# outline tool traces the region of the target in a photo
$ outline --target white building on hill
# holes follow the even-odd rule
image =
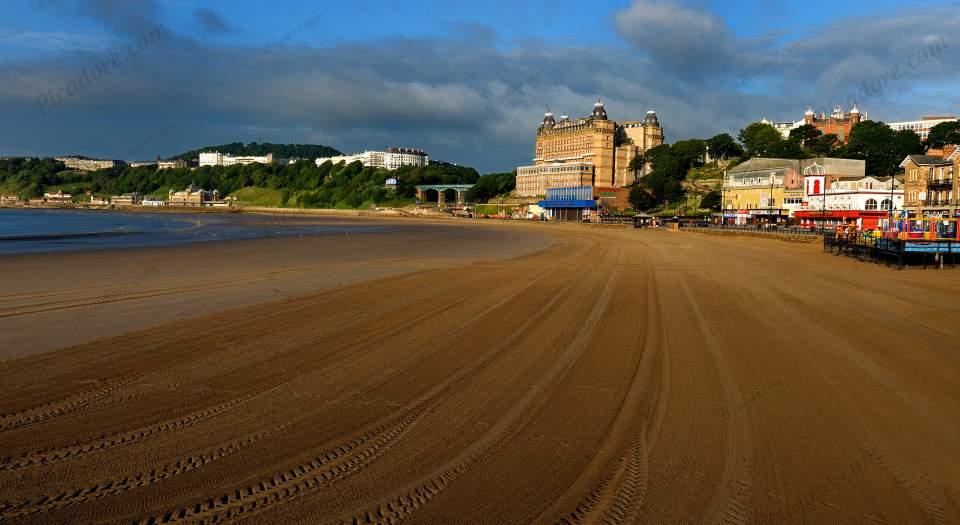
[[[238,164],[243,165],[256,163],[265,164],[270,164],[280,159],[275,159],[272,153],[264,156],[234,156],[217,152],[201,152],[199,155],[199,166],[230,166]]]
[[[367,150],[361,153],[322,158],[317,158],[314,163],[319,166],[328,161],[336,165],[341,162],[348,164],[357,161],[361,162],[364,167],[374,167],[394,170],[404,166],[410,166],[421,167],[429,164],[429,157],[424,151],[417,149],[391,147],[384,151]]]
[[[896,122],[888,123],[889,127],[896,131],[905,130],[909,130],[914,132],[923,140],[927,139],[932,128],[941,123],[958,122],[957,116],[944,116],[940,117],[934,116],[924,116],[921,120],[913,121]]]

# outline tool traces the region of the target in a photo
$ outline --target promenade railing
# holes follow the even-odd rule
[[[824,228],[809,228],[805,227],[771,224],[757,224],[741,225],[717,224],[706,222],[686,224],[681,223],[681,227],[686,228],[696,228],[710,230],[738,232],[783,236],[785,235],[818,237],[824,234]]]

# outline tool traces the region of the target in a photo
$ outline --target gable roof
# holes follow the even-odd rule
[[[900,167],[904,167],[910,161],[919,166],[936,166],[952,164],[952,161],[938,156],[928,155],[908,155],[900,165]]]
[[[752,158],[730,169],[727,173],[733,175],[733,174],[746,173],[763,170],[763,171],[775,169],[793,168],[796,171],[799,167],[799,160],[791,159],[767,158],[758,157]]]

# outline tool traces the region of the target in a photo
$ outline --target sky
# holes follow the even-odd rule
[[[736,132],[761,118],[779,121],[799,120],[808,107],[829,113],[837,103],[847,110],[854,103],[872,119],[889,122],[960,113],[960,3],[882,0],[734,1],[710,0],[487,0],[334,1],[321,0],[3,0],[0,29],[0,155],[81,155],[129,160],[152,159],[215,144],[258,141],[328,145],[347,153],[393,146],[422,148],[435,159],[476,167],[481,173],[508,171],[531,162],[536,129],[548,108],[558,115],[587,116],[599,97],[612,120],[641,120],[648,109],[655,109],[669,142]]]

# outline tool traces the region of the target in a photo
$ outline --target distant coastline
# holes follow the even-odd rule
[[[257,214],[282,215],[348,216],[395,217],[416,217],[425,216],[438,219],[442,215],[417,214],[394,208],[370,209],[305,208],[288,208],[257,206],[212,207],[180,207],[176,206],[150,207],[135,206],[129,207],[87,206],[65,206],[49,205],[45,206],[29,205],[12,205],[0,204],[0,209],[9,210],[56,210],[122,213],[175,214]]]
[[[82,250],[106,250],[179,245],[183,244],[285,237],[309,237],[321,235],[383,232],[382,228],[357,221],[337,220],[360,216],[390,218],[384,214],[346,212],[339,210],[312,210],[308,213],[278,213],[276,209],[254,210],[229,213],[222,209],[197,209],[185,208],[164,210],[128,208],[114,209],[34,207],[0,208],[0,255],[45,252],[62,252]]]

